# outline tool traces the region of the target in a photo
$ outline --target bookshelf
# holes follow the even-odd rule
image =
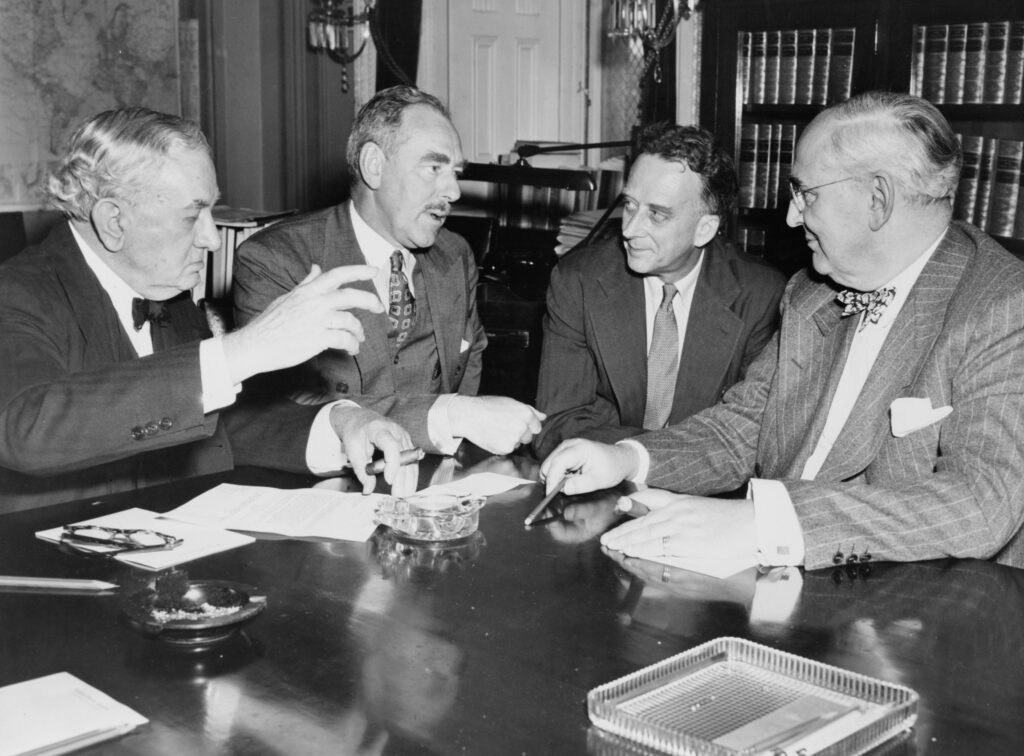
[[[706,5],[701,82],[701,122],[734,149],[741,186],[739,206],[727,231],[740,246],[765,257],[788,273],[806,264],[809,255],[801,231],[785,225],[789,197],[786,183],[793,146],[803,129],[821,109],[852,94],[877,88],[914,92],[935,102],[962,138],[968,160],[954,216],[974,222],[1015,253],[1024,257],[1024,190],[1021,185],[1020,157],[1024,149],[1024,106],[1020,103],[1021,77],[1024,66],[1024,6],[997,0],[977,0],[969,4],[947,0],[851,0],[842,4],[803,0],[721,0]]]

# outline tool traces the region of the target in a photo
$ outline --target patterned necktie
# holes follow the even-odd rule
[[[643,424],[644,429],[659,429],[664,427],[668,420],[674,399],[676,379],[679,365],[678,334],[676,321],[672,303],[677,291],[673,284],[665,284],[663,288],[663,300],[656,313],[650,350],[648,356],[647,395]]]
[[[862,292],[851,290],[843,290],[835,299],[845,307],[840,317],[845,317],[863,312],[867,313],[857,330],[862,330],[869,322],[877,324],[886,306],[892,302],[896,290],[892,287],[885,287],[871,292]]]
[[[132,303],[132,313],[134,330],[139,331],[147,320],[153,324],[164,328],[170,319],[170,313],[165,307],[164,302],[138,298],[133,298]]]
[[[408,280],[403,270],[404,262],[402,252],[395,250],[391,256],[391,271],[389,283],[389,304],[388,308],[389,322],[388,338],[393,344],[395,351],[402,346],[407,339],[415,322],[416,314],[416,304],[411,292]]]

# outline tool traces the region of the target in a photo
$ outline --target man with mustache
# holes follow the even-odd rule
[[[543,414],[508,397],[477,397],[486,338],[476,310],[477,273],[471,249],[462,238],[441,228],[453,204],[460,195],[456,174],[463,161],[460,140],[445,107],[437,98],[410,87],[396,86],[377,93],[357,114],[346,146],[351,184],[351,201],[280,223],[249,239],[237,252],[234,287],[236,318],[243,325],[258,316],[273,299],[294,286],[314,262],[326,270],[353,263],[368,263],[381,271],[373,281],[357,283],[387,303],[387,314],[359,314],[367,338],[358,355],[330,348],[295,370],[277,372],[261,388],[272,396],[286,395],[313,403],[343,398],[377,411],[406,427],[416,445],[437,453],[453,453],[463,438],[492,453],[509,453],[538,433]]]
[[[541,466],[550,490],[570,470],[564,492],[571,494],[613,486],[625,479],[691,495],[671,496],[653,511],[602,536],[605,547],[632,556],[737,557],[770,566],[803,565],[809,569],[863,560],[910,561],[950,557],[988,559],[1024,568],[1024,265],[977,228],[951,219],[962,159],[961,147],[947,120],[931,103],[904,93],[867,92],[823,111],[806,127],[796,147],[790,180],[789,225],[802,227],[811,250],[813,270],[796,273],[783,293],[781,330],[721,402],[675,425],[608,446],[577,439],[564,442]],[[705,498],[749,482],[748,500]]]

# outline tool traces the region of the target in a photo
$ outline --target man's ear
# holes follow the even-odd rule
[[[386,157],[380,146],[373,142],[368,142],[360,149],[358,165],[363,182],[372,190],[378,189],[381,183],[384,164]]]
[[[110,198],[104,198],[97,201],[93,207],[91,214],[91,221],[94,231],[105,248],[111,252],[117,252],[122,249],[125,239],[125,224],[126,220],[123,208],[118,201]]]
[[[872,231],[878,231],[887,223],[893,212],[896,200],[896,188],[895,183],[891,175],[885,172],[881,172],[871,176],[871,202],[869,224]]]
[[[720,215],[705,214],[699,219],[695,230],[694,247],[703,247],[709,243],[717,233],[721,222]]]

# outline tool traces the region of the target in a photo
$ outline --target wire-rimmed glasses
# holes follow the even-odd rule
[[[856,177],[851,176],[843,178],[812,187],[802,188],[797,180],[792,177],[788,177],[788,185],[792,201],[800,213],[804,212],[808,206],[812,205],[816,198],[815,191],[825,187],[851,180]]]
[[[183,543],[181,538],[158,532],[144,529],[125,529],[94,525],[68,525],[63,527],[60,542],[74,549],[91,553],[114,554],[129,551],[138,552],[170,550]]]

